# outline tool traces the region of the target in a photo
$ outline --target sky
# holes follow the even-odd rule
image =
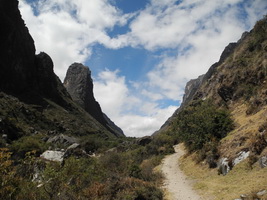
[[[244,31],[248,31],[252,29],[256,21],[260,19],[267,14],[267,0],[262,0],[19,0],[19,7],[23,18],[35,42],[36,53],[44,51],[50,55],[54,63],[54,71],[63,82],[68,66],[75,62],[82,63],[90,68],[94,84],[94,94],[102,109],[124,132],[126,136],[139,137],[154,134],[173,113],[179,107],[184,93],[184,89],[187,82],[205,73],[213,63],[218,61],[221,53],[229,43],[238,41]]]

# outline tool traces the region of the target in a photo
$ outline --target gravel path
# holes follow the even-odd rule
[[[184,154],[184,152],[180,146],[181,145],[176,145],[175,148],[175,153],[171,155],[165,157],[162,164],[162,171],[165,177],[165,180],[163,184],[163,188],[166,194],[165,195],[166,200],[202,200],[192,188],[190,182],[180,169],[178,161],[180,157]]]

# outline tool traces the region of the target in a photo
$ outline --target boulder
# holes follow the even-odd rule
[[[224,158],[220,159],[220,160],[218,164],[218,170],[219,174],[226,175],[230,170],[231,169],[230,166],[228,158]]]
[[[71,145],[67,148],[63,157],[64,157],[64,159],[69,157],[72,156],[76,157],[77,158],[84,157],[88,157],[89,155],[81,148],[80,144],[76,143],[75,143]]]
[[[64,151],[56,151],[49,150],[45,151],[44,153],[42,153],[40,157],[47,160],[52,161],[62,162],[63,161],[63,157],[65,153]]]
[[[259,197],[267,194],[267,190],[262,190],[258,192],[257,195],[258,197],[259,195]]]
[[[260,167],[263,168],[267,167],[267,156],[262,156],[259,160]]]
[[[234,166],[238,164],[242,161],[246,159],[246,157],[247,159],[250,154],[250,152],[249,151],[245,152],[247,151],[240,151],[242,152],[238,153],[238,157],[234,159],[233,163],[233,167]]]

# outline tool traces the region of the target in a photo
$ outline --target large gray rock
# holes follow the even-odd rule
[[[228,158],[224,158],[220,159],[220,160],[218,164],[218,170],[219,174],[226,175],[230,170],[231,169],[230,166]]]
[[[64,85],[74,101],[78,104],[86,111],[105,127],[116,136],[124,136],[123,131],[117,126],[103,113],[101,108],[98,102],[95,100],[93,92],[93,81],[91,77],[91,73],[90,69],[82,64],[78,63],[73,63],[69,68],[67,72],[66,76],[64,80]]]
[[[238,164],[244,160],[249,157],[250,153],[249,151],[245,152],[247,151],[242,151],[239,153],[238,154],[237,158],[235,158],[233,162],[233,166],[237,165]]]
[[[42,153],[40,157],[47,160],[52,161],[62,162],[63,161],[65,152],[63,151],[56,151],[49,150],[45,151],[44,153]]]
[[[66,150],[64,154],[64,159],[69,157],[72,156],[76,157],[77,158],[84,157],[88,157],[89,155],[81,148],[80,144],[76,143],[75,143],[71,145],[66,149]]]
[[[260,167],[263,168],[267,167],[267,156],[262,156],[259,160]]]

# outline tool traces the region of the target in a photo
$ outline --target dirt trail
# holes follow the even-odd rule
[[[165,157],[162,164],[162,171],[165,177],[165,182],[164,180],[163,188],[166,194],[165,193],[165,198],[168,200],[202,200],[192,188],[190,182],[180,169],[179,167],[178,160],[184,153],[183,148],[182,150],[181,145],[176,145],[175,148],[175,153],[171,155]]]

